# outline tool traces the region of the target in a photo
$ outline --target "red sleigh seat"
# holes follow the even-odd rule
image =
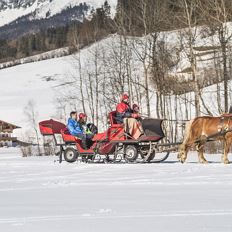
[[[113,111],[109,113],[109,119],[111,127],[118,128],[122,127],[123,129],[123,124],[119,124],[117,123],[115,117],[116,119],[116,111]]]
[[[74,136],[70,134],[68,128],[65,128],[61,130],[61,134],[63,139],[65,143],[74,143],[78,142],[78,139],[81,143],[81,140]]]
[[[70,134],[69,130],[66,128],[62,130],[61,129],[61,134],[63,139],[65,143],[70,143],[75,144],[75,145],[77,149],[80,154],[86,154],[91,155],[95,154],[93,150],[91,149],[86,150],[82,148],[81,143],[82,145],[82,143],[81,139],[78,138]]]
[[[110,128],[109,128],[107,132],[107,136],[110,141],[114,141],[114,140],[118,141],[122,141],[125,140],[124,131],[124,126],[123,124],[119,124],[117,123],[115,117],[116,119],[116,111],[113,111],[109,113]]]

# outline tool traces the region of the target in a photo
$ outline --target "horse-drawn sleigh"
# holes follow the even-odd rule
[[[53,136],[56,146],[60,146],[59,157],[59,161],[62,162],[63,158],[68,162],[74,162],[79,159],[86,161],[97,162],[97,161],[112,162],[119,162],[123,160],[127,162],[148,162],[157,163],[162,162],[167,159],[171,150],[170,147],[173,144],[159,143],[165,136],[162,127],[163,120],[157,119],[146,119],[142,120],[142,124],[144,132],[143,136],[137,140],[133,139],[125,132],[122,124],[117,124],[115,121],[115,112],[111,112],[109,115],[109,127],[105,132],[96,134],[93,138],[91,147],[87,150],[83,149],[81,144],[81,140],[71,135],[66,127],[63,123],[53,120],[47,120],[39,123],[40,131],[43,136]],[[62,142],[58,142],[57,135],[61,135],[62,139]]]
[[[224,141],[224,152],[221,160],[226,164],[229,164],[228,153],[232,143],[232,114],[227,114],[217,117],[208,116],[198,117],[190,121],[186,125],[186,129],[184,139],[182,143],[161,143],[165,136],[162,127],[163,120],[149,118],[141,120],[145,135],[137,140],[133,139],[125,132],[122,124],[116,124],[114,117],[116,112],[111,112],[109,115],[109,127],[105,132],[96,134],[93,138],[93,142],[89,150],[82,149],[81,140],[69,134],[69,131],[63,123],[53,120],[47,120],[39,123],[40,131],[43,136],[53,136],[56,144],[60,148],[59,155],[59,161],[62,162],[63,158],[68,162],[74,162],[80,159],[84,161],[96,162],[100,161],[107,162],[119,162],[123,161],[130,162],[142,162],[159,163],[165,161],[169,156],[170,152],[179,150],[178,156],[177,158],[183,163],[186,161],[189,150],[195,147],[198,152],[199,162],[202,163],[207,163],[203,153],[204,153],[204,148],[206,143],[219,140]],[[62,142],[58,142],[56,136],[59,135],[62,137]]]

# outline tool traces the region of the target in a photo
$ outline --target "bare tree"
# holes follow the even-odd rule
[[[198,4],[198,0],[180,0],[179,3],[179,7],[183,9],[183,11],[179,16],[179,14],[176,16],[181,24],[182,24],[184,28],[179,31],[180,35],[180,41],[183,45],[183,47],[185,50],[186,55],[189,61],[191,68],[192,78],[194,85],[194,93],[195,97],[194,101],[195,107],[195,115],[198,116],[200,115],[200,90],[198,82],[197,73],[197,65],[196,58],[194,50],[194,46],[197,36],[197,15],[196,15]]]
[[[208,0],[206,5],[204,1],[203,2],[199,0],[200,9],[205,18],[204,18],[206,23],[210,29],[212,33],[216,35],[220,43],[222,58],[223,79],[224,81],[224,112],[228,112],[229,102],[229,93],[228,89],[229,73],[229,58],[228,60],[229,54],[229,42],[231,41],[232,37],[232,33],[230,29],[229,30],[228,22],[231,21],[232,15],[232,2],[229,0]]]
[[[38,128],[38,112],[36,110],[36,104],[34,100],[29,100],[27,104],[24,108],[24,113],[25,115],[29,126],[33,129],[37,146],[38,150],[38,155],[42,155],[40,147],[39,135]]]

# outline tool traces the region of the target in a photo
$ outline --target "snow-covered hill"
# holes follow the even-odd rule
[[[28,100],[33,99],[36,103],[36,109],[39,113],[39,119],[44,119],[49,118],[55,113],[54,100],[54,94],[56,90],[55,86],[56,87],[69,71],[71,69],[70,65],[68,61],[71,57],[63,57],[39,62],[21,65],[10,68],[4,69],[0,71],[0,79],[1,83],[4,83],[4,87],[5,88],[1,87],[0,98],[0,118],[6,121],[13,122],[18,125],[28,128],[24,115],[23,110],[24,106],[27,104]],[[17,132],[20,134],[20,131]]]
[[[27,122],[23,113],[23,109],[29,100],[33,99],[36,103],[36,109],[39,114],[39,120],[47,119],[51,117],[58,118],[57,109],[58,106],[55,101],[55,98],[63,95],[66,90],[73,93],[76,98],[80,95],[79,71],[77,67],[77,60],[78,54],[31,63],[19,65],[13,67],[0,70],[0,80],[5,86],[1,88],[0,95],[0,119],[14,123],[26,129],[28,128]],[[114,35],[81,50],[80,56],[82,67],[82,77],[84,77],[84,83],[88,83],[88,76],[95,72],[94,59],[94,55],[96,51],[100,51],[99,56],[104,55],[104,60],[99,59],[98,64],[99,72],[103,73],[106,82],[108,86],[107,93],[111,96],[116,87],[110,83],[111,78],[118,75],[114,58],[112,56],[119,48],[120,36]],[[217,99],[217,92],[218,88],[223,90],[222,84],[218,86],[213,85],[206,88],[201,92],[206,105],[213,114],[218,115],[217,102],[211,99]],[[186,119],[185,110],[187,106],[190,118],[194,116],[194,107],[191,102],[194,94],[190,93],[185,96],[180,96],[178,103],[178,119]],[[131,75],[135,77],[141,77],[141,82],[144,77],[143,65],[139,59],[133,54],[131,61]],[[58,107],[65,107],[67,117],[70,110],[73,110],[73,103],[78,105],[74,107],[79,112],[83,110],[81,104],[67,99]],[[156,111],[156,97],[154,87],[150,85],[151,108],[152,116],[157,118]],[[179,68],[188,67],[188,63],[185,57],[180,63],[180,67],[173,70],[173,75],[178,74],[180,70]],[[176,35],[173,31],[167,34],[167,40],[173,42]],[[146,113],[145,98],[141,99],[144,104],[141,108],[142,113]],[[112,101],[108,106],[107,110],[114,109],[116,102]],[[107,120],[103,116],[102,121],[103,125],[106,125]],[[175,112],[174,97],[173,100],[173,105],[168,107],[173,107],[172,112]],[[102,90],[98,96],[103,100]],[[84,92],[85,98],[88,99],[88,93]],[[103,72],[103,67],[106,68],[107,65],[109,68]],[[207,113],[202,106],[202,113]],[[189,101],[187,105],[184,97]],[[74,76],[76,77],[76,81],[71,78]],[[223,93],[221,90],[221,96],[223,100]],[[88,112],[89,116],[92,113]],[[18,133],[20,136],[20,129]],[[232,98],[230,94],[230,99]]]
[[[93,9],[100,7],[104,4],[105,0],[25,0],[21,1],[15,0],[2,0],[0,3],[0,27],[4,25],[8,24],[14,21],[23,16],[30,15],[30,20],[42,19],[51,17],[70,7],[78,6],[86,4],[88,6],[88,10],[86,13],[86,15]],[[112,15],[114,14],[117,4],[117,0],[107,0],[112,9]]]

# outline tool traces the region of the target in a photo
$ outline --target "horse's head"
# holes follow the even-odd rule
[[[177,157],[180,162],[183,163],[186,161],[187,157],[187,149],[185,144],[181,144],[179,147],[178,157],[177,155]]]

